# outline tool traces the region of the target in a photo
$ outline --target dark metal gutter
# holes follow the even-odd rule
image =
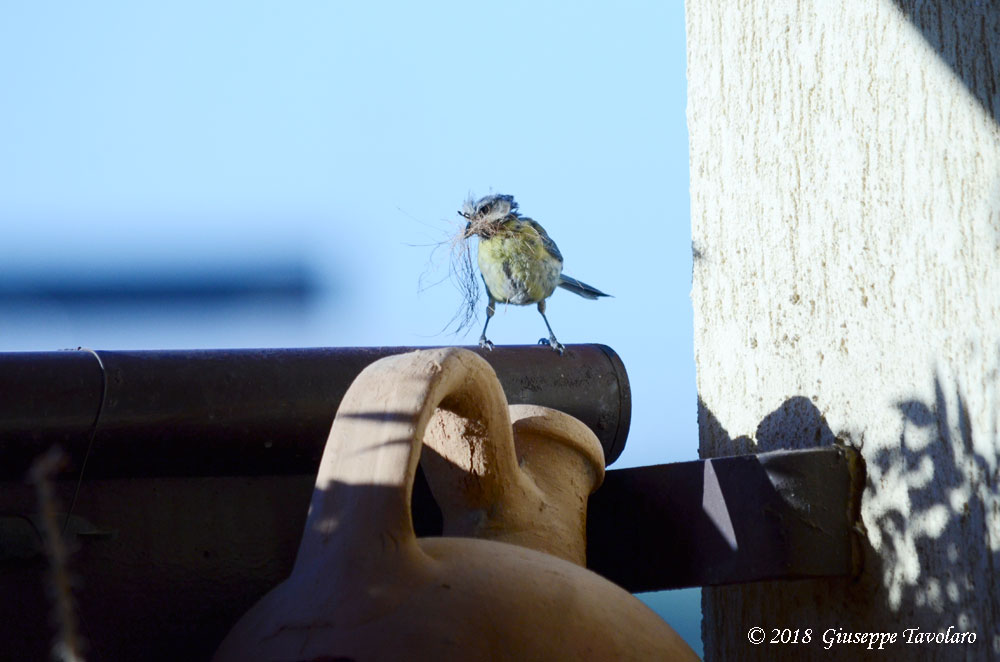
[[[0,353],[0,479],[21,479],[33,458],[57,442],[69,453],[72,466],[81,467],[93,436],[87,478],[184,475],[241,475],[313,473],[316,469],[336,410],[344,393],[360,371],[377,359],[417,349],[405,347],[347,348],[160,351],[105,351],[77,350],[58,352]],[[616,353],[603,345],[570,345],[563,357],[542,346],[499,347],[491,353],[476,349],[494,367],[511,404],[536,404],[558,409],[579,418],[597,434],[609,465],[622,453],[629,428],[631,404],[628,376]]]

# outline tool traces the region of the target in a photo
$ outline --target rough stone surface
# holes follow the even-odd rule
[[[1000,430],[1000,3],[891,1],[791,2],[687,0],[691,204],[694,259],[693,289],[701,451],[704,457],[833,443],[836,437],[861,449],[869,472],[862,508],[866,553],[864,574],[859,579],[760,584],[704,590],[705,659],[854,659],[868,653],[865,645],[835,643],[826,651],[823,634],[881,631],[898,634],[879,659],[997,659],[1000,654],[1000,493],[997,488]],[[812,629],[812,642],[803,649],[747,642],[750,627]],[[905,630],[946,631],[949,626],[977,634],[975,645],[907,645]]]

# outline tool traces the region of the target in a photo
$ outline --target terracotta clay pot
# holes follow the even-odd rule
[[[698,658],[672,628],[631,594],[584,568],[586,498],[603,477],[603,456],[594,434],[575,418],[542,407],[514,406],[509,408],[492,368],[476,354],[454,347],[388,357],[372,364],[359,375],[341,402],[322,459],[303,537],[292,574],[257,603],[234,627],[216,653],[216,660],[690,660]],[[410,515],[410,494],[422,449],[424,471],[444,515],[445,537],[416,539]]]

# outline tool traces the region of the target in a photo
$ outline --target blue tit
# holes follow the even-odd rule
[[[458,213],[468,220],[464,233],[465,239],[478,235],[478,264],[488,297],[486,322],[479,340],[480,347],[492,350],[494,344],[486,338],[486,329],[493,314],[497,302],[519,305],[536,304],[549,333],[548,338],[539,339],[539,344],[547,344],[561,355],[565,349],[557,340],[545,315],[546,305],[545,301],[558,286],[585,298],[594,299],[608,295],[587,284],[562,274],[563,258],[557,246],[540,224],[530,218],[520,215],[513,196],[496,194],[484,197],[475,202],[470,198]]]

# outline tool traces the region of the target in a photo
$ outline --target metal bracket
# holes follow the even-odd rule
[[[773,452],[609,471],[603,485],[589,500],[587,566],[633,592],[696,586],[707,586],[768,580],[857,575],[860,570],[860,498],[864,483],[864,469],[860,454],[850,447],[835,445],[815,449]]]

